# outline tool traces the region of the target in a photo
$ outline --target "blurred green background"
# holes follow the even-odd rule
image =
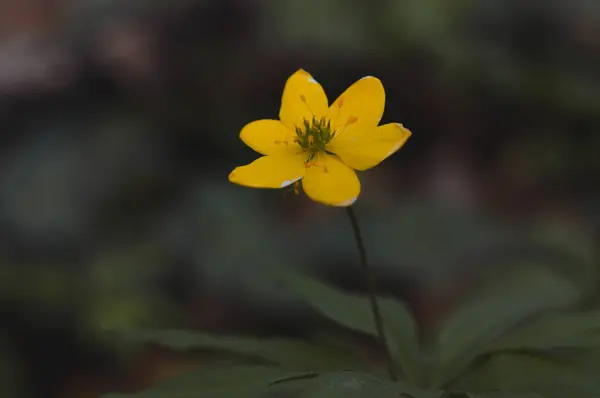
[[[597,264],[600,210],[600,5],[597,1],[443,0],[175,0],[171,1],[59,0],[8,0],[0,4],[0,397],[85,398],[116,390],[134,392],[203,359],[149,347],[132,349],[105,337],[105,330],[146,327],[201,328],[223,333],[306,336],[322,326],[286,293],[264,283],[267,266],[296,267],[350,290],[363,290],[350,224],[342,210],[324,207],[289,192],[243,189],[227,182],[229,170],[257,156],[237,138],[241,127],[252,120],[277,117],[284,80],[300,67],[308,70],[324,86],[331,100],[361,76],[374,75],[382,79],[388,96],[383,122],[399,121],[414,132],[404,148],[377,168],[360,174],[364,190],[356,207],[372,262],[381,278],[381,289],[407,301],[424,331],[433,328],[469,289],[523,261]],[[596,282],[576,267],[562,266],[562,272],[594,287]]]

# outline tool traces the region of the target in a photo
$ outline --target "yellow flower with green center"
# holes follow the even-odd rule
[[[247,165],[235,168],[228,177],[231,182],[248,187],[261,188],[282,188],[301,181],[306,195],[315,201],[332,206],[350,206],[360,194],[360,183],[355,170],[363,171],[374,167],[399,149],[411,135],[410,131],[397,123],[378,125],[383,114],[385,103],[385,91],[379,79],[369,76],[362,78],[349,87],[329,106],[327,97],[322,87],[309,73],[300,69],[287,80],[284,88],[279,116],[280,120],[264,119],[249,123],[240,131],[240,138],[247,145],[264,156]]]

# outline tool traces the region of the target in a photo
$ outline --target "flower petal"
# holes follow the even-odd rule
[[[301,150],[300,146],[293,140],[296,136],[295,132],[290,129],[278,120],[265,119],[252,122],[243,127],[240,133],[240,137],[243,142],[255,151],[264,155],[273,155],[291,153],[297,152]]]
[[[279,116],[282,122],[293,130],[295,126],[302,126],[304,119],[311,121],[313,116],[319,119],[327,115],[328,107],[328,100],[322,86],[307,72],[302,69],[300,69],[291,76],[287,81],[285,85],[282,97],[282,102]]]
[[[258,159],[247,165],[235,168],[229,175],[229,181],[233,183],[249,187],[258,188],[282,188],[291,184],[302,178],[305,173],[305,167],[304,163],[306,159],[306,154],[288,156],[265,156]]]
[[[334,206],[349,206],[358,198],[360,191],[360,183],[355,171],[346,166],[336,157],[320,152],[307,168],[302,182],[304,190],[311,199],[324,204]]]
[[[402,125],[398,123],[390,123],[375,128],[371,133],[359,136],[353,141],[339,141],[333,142],[328,145],[327,149],[339,156],[342,161],[347,165],[357,170],[365,170],[374,167],[401,148],[411,135],[411,132]]]
[[[333,102],[329,109],[328,117],[331,119],[332,126],[336,129],[336,136],[333,141],[349,140],[363,134],[370,133],[378,124],[383,114],[385,105],[385,91],[380,80],[370,75],[359,80],[352,85]]]

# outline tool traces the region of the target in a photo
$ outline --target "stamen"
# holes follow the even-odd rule
[[[297,180],[294,184],[294,193],[295,195],[299,195],[300,182],[298,181]]]
[[[336,130],[342,127],[345,127],[352,124],[356,123],[358,120],[358,118],[350,115],[344,124],[340,124],[335,126],[333,130]]]
[[[321,164],[319,164],[319,159],[322,155],[322,153],[320,152],[318,152],[314,154],[315,160],[313,163],[315,167],[317,167]]]
[[[310,112],[313,116],[314,118],[314,113],[311,108],[307,102],[305,95],[301,94],[300,96],[300,100],[304,103]]]
[[[312,151],[324,151],[327,144],[333,138],[334,132],[331,128],[331,120],[326,117],[319,117],[314,116],[310,119],[304,118],[302,123],[303,127],[295,127],[297,141],[296,142],[304,149]]]
[[[335,133],[335,137],[338,138],[346,131],[347,126],[348,126],[357,122],[358,120],[358,118],[353,116],[350,116],[347,120],[345,124],[343,126],[342,130],[338,132],[337,129],[341,126],[335,127],[337,128],[333,130],[337,133]]]
[[[330,115],[332,119],[336,120],[338,118],[341,111],[341,107],[342,107],[344,103],[344,99],[341,97],[339,97],[332,106],[335,105],[332,110],[334,111],[333,114]]]
[[[345,124],[341,126],[339,126],[334,129],[335,133],[334,136],[335,138],[339,138],[345,131],[348,125],[349,124]],[[338,131],[338,129],[339,127],[343,127],[342,129]]]

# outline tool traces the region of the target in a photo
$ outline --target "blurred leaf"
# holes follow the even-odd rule
[[[94,257],[86,270],[90,281],[97,294],[120,292],[129,292],[134,288],[141,289],[152,283],[165,269],[169,264],[167,257],[155,244],[137,244],[125,249],[121,247],[109,248],[101,251]]]
[[[573,355],[573,359],[577,361],[583,368],[589,369],[596,370],[600,368],[600,348],[589,348],[585,350],[577,350],[576,355]]]
[[[421,46],[428,48],[441,46],[442,44],[449,45],[455,45],[456,35],[452,34],[452,24],[457,22],[457,16],[453,9],[458,2],[430,1],[425,3],[417,0],[408,0],[400,2],[387,0],[380,14],[380,20],[387,32],[405,46],[417,43]]]
[[[373,336],[377,335],[372,312],[367,298],[344,293],[328,286],[314,279],[295,273],[287,273],[281,272],[289,286],[296,292],[309,304],[322,314],[336,322],[351,329],[369,334]],[[413,318],[405,306],[397,301],[385,298],[378,298],[392,354],[401,367],[406,377],[409,382],[416,382],[420,376],[419,361],[419,346],[417,326]]]
[[[497,224],[486,215],[473,212],[459,211],[428,201],[410,201],[404,203],[394,211],[382,206],[369,209],[365,212],[365,218],[371,221],[365,224],[364,232],[367,246],[374,264],[380,264],[393,268],[400,266],[404,271],[429,280],[444,280],[455,277],[456,273],[466,269],[494,267],[494,263],[490,264],[490,256],[481,254],[513,247],[521,242],[519,232]],[[368,239],[376,236],[389,237],[385,239]],[[344,250],[348,251],[348,239]]]
[[[538,393],[547,398],[597,398],[600,394],[600,384],[596,374],[591,372],[587,374],[577,367],[575,363],[549,358],[512,354],[502,354],[493,356],[459,380],[456,384],[459,388],[474,391],[480,391],[499,390],[509,392],[533,392]]]
[[[21,358],[15,354],[14,348],[10,340],[6,339],[4,335],[0,335],[0,396],[5,397],[16,397],[22,395],[25,384],[23,379]]]
[[[554,313],[544,314],[505,334],[492,344],[486,351],[519,350],[536,349],[543,350],[563,348],[579,348],[600,347],[600,310],[577,313]]]
[[[126,329],[141,327],[150,327],[167,321],[167,319],[176,319],[175,315],[179,315],[174,307],[160,297],[147,293],[138,294],[134,291],[130,292],[108,294],[104,295],[95,295],[90,301],[87,310],[87,322],[89,322],[90,329],[95,333],[105,330]]]
[[[510,275],[458,310],[443,326],[437,337],[437,361],[433,375],[433,386],[441,386],[459,375],[479,355],[485,351],[486,347],[498,336],[523,321],[545,310],[566,308],[575,304],[581,295],[572,283],[542,268],[522,268]]]
[[[305,0],[301,3],[292,1],[274,2],[271,6],[266,8],[268,22],[260,27],[268,28],[268,32],[278,32],[274,35],[263,32],[263,38],[274,45],[289,48],[300,46],[310,43],[315,48],[327,49],[328,51],[361,52],[369,49],[369,37],[372,32],[366,28],[369,9],[359,2],[349,4],[341,0]],[[330,22],[336,20],[335,25]],[[340,12],[342,8],[344,12]]]
[[[60,313],[71,307],[73,303],[72,299],[74,286],[81,281],[72,271],[58,267],[53,264],[44,264],[44,266],[34,266],[30,265],[18,266],[3,264],[0,267],[0,301],[16,303],[30,307],[39,308],[39,312],[46,315]]]
[[[178,350],[200,349],[219,350],[244,356],[263,359],[285,367],[289,369],[310,370],[316,371],[350,369],[360,370],[366,368],[364,362],[352,355],[350,351],[335,347],[312,344],[300,340],[282,339],[260,339],[236,337],[224,337],[190,331],[166,330],[152,330],[148,331],[129,332],[125,335],[132,341],[139,342],[150,342]]]
[[[258,270],[266,263],[281,263],[287,254],[277,239],[281,228],[275,225],[258,202],[260,197],[246,190],[233,191],[231,186],[220,180],[222,176],[218,175],[219,180],[203,182],[197,189],[190,190],[175,207],[175,211],[169,218],[161,232],[170,247],[194,259],[197,275],[202,276],[202,284],[216,294],[228,295],[231,290],[235,291],[236,297],[242,297],[248,289],[248,280],[255,278]],[[215,235],[228,238],[214,241]],[[273,304],[279,304],[279,300],[273,300]],[[254,296],[248,298],[254,300]]]
[[[204,397],[227,398],[257,398],[262,397],[264,392],[271,386],[276,390],[281,390],[279,384],[294,380],[309,380],[319,374],[313,373],[295,373],[275,368],[260,366],[237,366],[235,367],[228,367],[196,370],[174,378],[141,392],[132,394],[108,394],[103,398],[189,398]]]
[[[531,238],[532,242],[532,246],[537,244],[545,247],[552,248],[552,252],[548,251],[548,259],[545,265],[553,266],[566,277],[575,281],[586,290],[586,293],[596,294],[599,269],[596,257],[596,245],[593,238],[593,235],[581,228],[577,228],[569,224],[547,220],[535,229]]]

